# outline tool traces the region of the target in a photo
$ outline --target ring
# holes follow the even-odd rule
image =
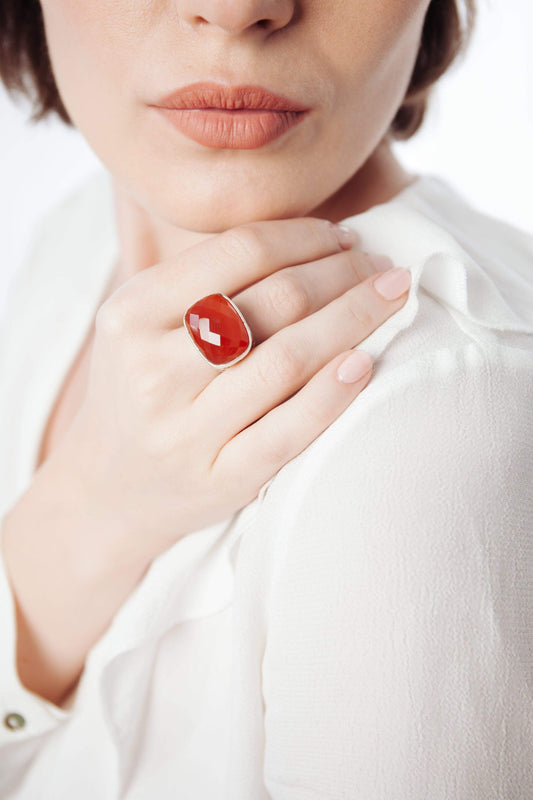
[[[233,365],[243,359],[250,351],[252,347],[252,333],[242,313],[231,299],[222,293],[214,293],[204,297],[193,304],[186,310],[183,316],[183,324],[193,342],[205,360],[214,367],[221,370]]]

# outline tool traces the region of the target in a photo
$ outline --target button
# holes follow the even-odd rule
[[[12,712],[7,714],[4,718],[4,725],[8,728],[12,730],[23,728],[25,726],[26,722],[25,718],[21,715],[15,712]]]

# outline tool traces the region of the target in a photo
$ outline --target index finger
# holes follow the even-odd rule
[[[159,328],[175,328],[181,325],[183,315],[189,306],[206,295],[217,292],[231,296],[282,268],[317,260],[348,248],[359,239],[353,230],[352,243],[348,242],[336,226],[327,220],[310,217],[289,218],[291,219],[256,221],[234,227],[190,247],[176,258],[166,260],[144,270],[132,279],[142,310],[143,323]]]

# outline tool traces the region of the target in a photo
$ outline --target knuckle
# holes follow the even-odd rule
[[[305,423],[313,430],[322,430],[331,420],[331,409],[328,403],[328,399],[323,392],[322,394],[315,394],[311,402],[308,401],[301,404],[299,414]]]
[[[361,296],[361,293],[348,292],[346,295],[347,299],[346,306],[346,311],[352,322],[365,331],[372,331],[376,326],[376,321],[370,305],[365,304],[365,298]]]
[[[267,282],[267,295],[269,304],[272,310],[276,315],[289,320],[300,319],[308,314],[310,309],[310,299],[305,287],[288,268],[271,276]]]
[[[282,340],[276,341],[276,336],[273,336],[263,354],[257,364],[257,380],[262,386],[281,385],[291,385],[303,377],[305,372],[305,359],[302,352]]]
[[[329,221],[320,218],[306,217],[303,224],[307,227],[306,233],[315,248],[319,251],[335,249],[339,249],[339,241],[335,230]]]
[[[273,351],[271,359],[272,361],[271,370],[274,374],[275,378],[284,382],[292,384],[296,381],[300,381],[305,374],[305,368],[306,360],[302,349],[294,346],[296,345],[280,339]]]
[[[224,231],[221,235],[219,243],[222,250],[225,255],[232,260],[251,260],[255,263],[260,262],[264,259],[266,252],[265,240],[258,227],[251,223]]]
[[[115,295],[104,302],[99,308],[95,317],[95,328],[99,333],[103,334],[107,337],[119,337],[125,333],[129,328],[131,324],[132,312],[131,304],[127,298],[123,295],[119,297],[116,292]]]
[[[290,448],[290,439],[279,430],[275,435],[271,435],[264,439],[259,449],[261,459],[268,465],[280,465],[284,464],[291,458],[292,454]]]
[[[361,282],[375,273],[375,271],[370,260],[369,254],[365,252],[350,249],[344,253],[347,259],[353,273],[358,282]]]

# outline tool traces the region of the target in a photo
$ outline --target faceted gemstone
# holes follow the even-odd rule
[[[209,362],[216,366],[227,365],[237,360],[251,348],[251,333],[240,313],[228,297],[220,293],[214,293],[203,298],[192,305],[185,314],[183,320],[186,328],[195,343]]]

